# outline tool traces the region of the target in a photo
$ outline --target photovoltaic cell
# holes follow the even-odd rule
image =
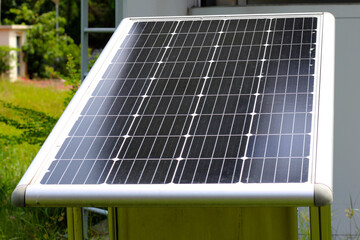
[[[119,46],[116,53],[86,104],[41,181],[42,184],[158,184],[253,183],[308,182],[309,172],[314,96],[314,81],[317,23],[317,17],[281,18],[265,18],[203,20],[135,21]]]

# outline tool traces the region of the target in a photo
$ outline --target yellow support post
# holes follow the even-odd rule
[[[73,209],[69,207],[67,209],[67,223],[68,235],[68,239],[70,240],[74,240],[75,236],[74,238],[74,224],[73,213]]]
[[[327,205],[329,206],[319,207],[310,207],[310,219],[311,239],[314,240],[326,240],[331,239],[331,205]]]
[[[117,213],[116,208],[112,207],[108,208],[108,221],[109,235],[109,239],[112,240],[117,240],[118,238],[118,228]]]
[[[68,235],[68,239],[71,240],[82,240],[83,238],[83,228],[82,213],[82,209],[80,208],[67,208],[67,219]]]

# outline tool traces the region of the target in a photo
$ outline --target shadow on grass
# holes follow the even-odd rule
[[[44,113],[10,103],[0,99],[0,122],[10,127],[8,132],[3,132],[0,136],[0,160],[2,163],[0,174],[0,239],[66,239],[66,229],[65,208],[17,208],[11,205],[11,194],[16,185],[19,176],[26,168],[26,166],[31,160],[34,149],[39,148],[45,140],[57,121],[57,119]]]
[[[36,111],[26,108],[17,106],[11,103],[0,100],[0,108],[3,108],[5,110],[11,111],[13,116],[15,116],[19,119],[13,119],[6,116],[0,113],[0,122],[2,122],[9,126],[15,127],[15,128],[23,131],[21,135],[17,136],[12,135],[0,134],[0,145],[6,146],[14,144],[20,144],[26,142],[30,144],[42,144],[45,140],[48,135],[51,131],[57,121],[57,119],[47,115],[45,113]]]

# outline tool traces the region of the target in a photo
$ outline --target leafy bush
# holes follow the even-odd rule
[[[79,48],[70,37],[64,34],[64,28],[60,27],[56,31],[56,16],[55,12],[48,12],[39,16],[37,23],[33,25],[31,29],[29,29],[27,37],[27,43],[23,45],[24,59],[28,64],[28,70],[31,78],[48,78],[52,75],[54,70],[62,74],[66,75],[67,72],[66,67],[66,58],[69,53],[73,55],[75,59],[80,59],[80,52]],[[58,19],[60,26],[65,24],[65,19],[60,17]]]
[[[64,106],[67,106],[70,101],[75,94],[79,87],[81,83],[81,74],[79,69],[80,69],[76,64],[72,55],[73,54],[68,54],[67,57],[67,62],[66,66],[67,70],[67,77],[65,77],[66,80],[64,84],[71,87],[67,94],[67,95],[64,100]]]
[[[18,49],[9,47],[7,46],[0,46],[0,74],[3,74],[8,72],[11,68],[10,61],[16,59],[16,57],[14,54],[15,51],[18,51]]]
[[[34,8],[30,8],[27,3],[23,3],[19,8],[10,9],[8,12],[13,15],[12,20],[6,19],[5,24],[28,24],[33,26],[28,31],[27,38],[27,42],[23,45],[22,50],[24,53],[24,61],[26,61],[28,65],[28,71],[30,78],[44,78],[57,77],[60,75],[66,75],[67,73],[66,66],[67,56],[70,52],[76,60],[80,62],[80,47],[74,43],[73,39],[66,34],[64,28],[66,24],[65,18],[61,17],[56,18],[56,14],[55,11],[47,12],[40,14],[40,9],[44,1],[38,1]],[[59,28],[56,30],[56,24],[58,21]]]
[[[67,61],[66,65],[67,71],[67,75],[62,77],[67,81],[65,81],[65,85],[70,86],[70,90],[67,93],[67,95],[64,100],[64,106],[66,107],[69,103],[81,84],[81,75],[79,63],[75,61],[75,60],[72,54],[68,54],[67,57]],[[99,56],[99,54],[96,55],[90,59],[88,66],[88,70],[90,70],[96,61]]]

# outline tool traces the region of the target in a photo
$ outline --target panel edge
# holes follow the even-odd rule
[[[335,17],[330,13],[324,13],[322,21],[322,36],[320,40],[322,45],[320,60],[320,69],[319,76],[320,78],[318,106],[317,113],[318,114],[316,143],[317,147],[316,153],[315,155],[316,163],[314,171],[314,185],[325,185],[332,193],[333,183],[333,161],[334,115],[334,71],[335,63],[334,65],[335,55]]]

